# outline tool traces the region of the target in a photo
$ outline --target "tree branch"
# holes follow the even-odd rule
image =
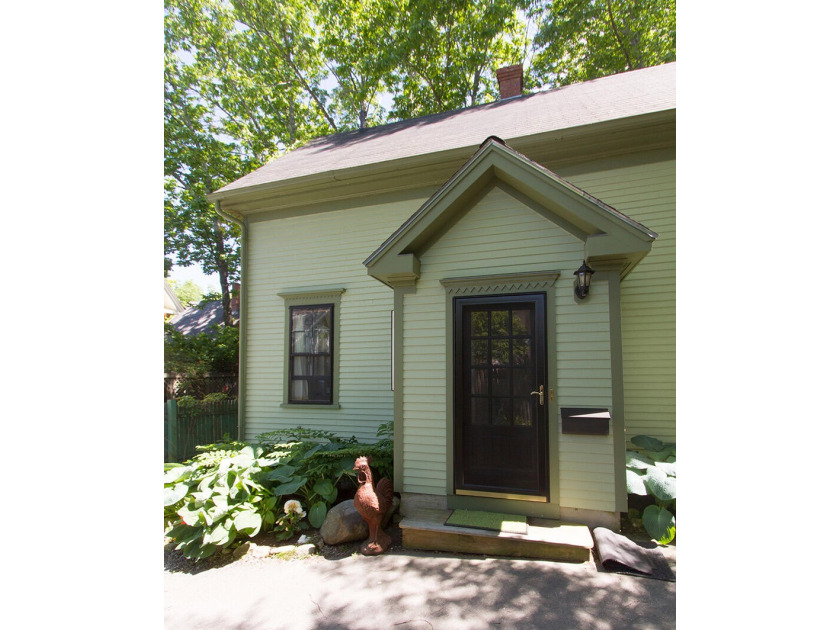
[[[612,31],[616,38],[620,48],[625,58],[629,70],[635,69],[632,63],[628,52],[618,32],[615,22],[612,9],[612,4],[611,0],[607,0],[607,4],[609,19]]]

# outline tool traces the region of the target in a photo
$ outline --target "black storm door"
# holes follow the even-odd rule
[[[455,337],[454,429],[455,489],[465,494],[486,492],[547,497],[547,459],[546,316],[544,294],[478,297],[454,299]]]

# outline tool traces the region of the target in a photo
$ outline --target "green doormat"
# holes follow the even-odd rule
[[[527,520],[525,516],[500,513],[455,509],[446,521],[446,525],[490,530],[508,533],[527,534],[528,530]]]

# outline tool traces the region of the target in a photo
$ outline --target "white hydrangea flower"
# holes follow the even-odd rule
[[[303,511],[301,503],[296,500],[292,499],[285,502],[284,507],[284,511],[287,515],[294,511],[302,516],[305,516],[305,512]]]

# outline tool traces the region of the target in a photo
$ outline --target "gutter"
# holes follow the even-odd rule
[[[225,219],[239,226],[241,231],[241,260],[240,283],[239,330],[239,363],[238,386],[238,439],[244,442],[245,430],[245,376],[247,353],[247,301],[248,285],[246,281],[247,261],[247,244],[248,224],[244,218],[240,219],[222,210],[221,203],[218,199],[215,203],[215,211]]]

